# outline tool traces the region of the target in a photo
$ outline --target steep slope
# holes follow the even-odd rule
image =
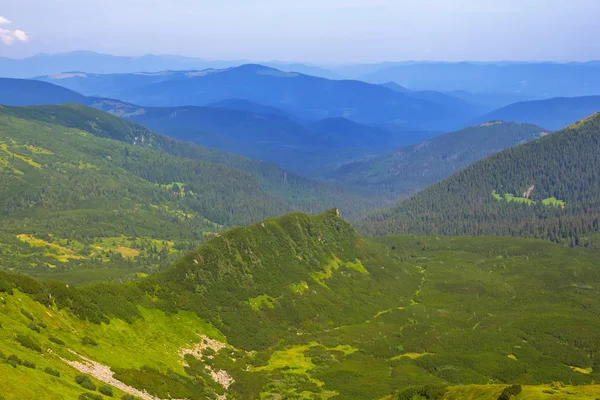
[[[562,381],[578,385],[591,384],[600,377],[597,309],[600,305],[596,290],[600,282],[597,250],[566,247],[542,241],[511,238],[422,238],[395,236],[364,241],[333,210],[317,216],[293,214],[230,231],[216,237],[160,274],[126,284],[99,284],[76,288],[0,272],[0,290],[2,294],[0,341],[0,384],[7,399],[68,397],[95,391],[101,385],[112,385],[114,394],[131,393],[144,398],[231,399],[285,398],[346,399],[414,398],[420,394],[435,399],[480,392],[494,399],[511,383],[545,386],[523,386],[524,393],[541,394],[535,398],[581,399],[599,393],[598,385],[570,387],[550,383]],[[80,370],[89,378],[76,378]]]
[[[518,102],[493,111],[476,119],[480,122],[498,119],[509,120],[519,122],[528,122],[538,124],[553,129],[560,129],[573,123],[600,110],[600,96],[585,96],[587,97],[554,98],[545,100]]]
[[[85,97],[77,93],[59,86],[43,82],[33,80],[0,78],[0,105],[19,106],[28,105],[57,104],[69,102],[81,102],[85,101]]]
[[[345,117],[362,123],[373,124],[394,123],[407,129],[444,129],[458,125],[476,116],[478,111],[458,98],[455,102],[439,103],[416,98],[379,86],[358,81],[332,80],[290,72],[285,72],[259,65],[244,65],[238,67],[218,70],[167,72],[162,74],[132,75],[88,75],[50,81],[79,91],[85,94],[120,99],[124,101],[147,106],[165,107],[188,106],[202,106],[233,98],[238,98],[282,109],[304,119],[315,120],[332,117]]]
[[[599,230],[600,211],[600,114],[596,114],[558,132],[536,141],[509,149],[481,161],[443,181],[430,187],[390,209],[373,213],[364,217],[358,225],[362,232],[375,235],[394,233],[457,235],[509,235],[542,238],[573,244],[585,244],[588,234]]]
[[[383,191],[393,198],[410,194],[445,178],[477,161],[501,150],[539,138],[548,133],[545,129],[531,124],[519,124],[511,122],[494,121],[480,125],[476,125],[451,133],[438,136],[418,144],[401,148],[391,154],[344,164],[327,175],[329,178],[351,184]]]

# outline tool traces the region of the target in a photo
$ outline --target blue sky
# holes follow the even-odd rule
[[[83,49],[122,55],[175,54],[214,59],[282,60],[323,63],[371,62],[413,60],[554,60],[559,61],[600,59],[600,0],[292,0],[2,0],[0,7],[0,56],[23,57],[42,52],[52,53]]]

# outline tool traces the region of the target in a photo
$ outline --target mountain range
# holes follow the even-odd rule
[[[479,112],[477,107],[463,100],[442,94],[401,93],[384,87],[351,80],[332,80],[291,72],[287,72],[259,65],[248,64],[233,68],[198,71],[102,75],[83,73],[69,73],[37,78],[72,89],[86,95],[112,98],[144,106],[166,107],[185,106],[204,106],[228,99],[242,99],[284,110],[302,119],[315,120],[334,117],[344,117],[361,123],[374,124],[395,124],[398,128],[430,130],[441,130],[459,126],[464,121],[474,118]]]
[[[444,92],[463,91],[478,93],[518,94],[528,96],[525,100],[556,97],[597,95],[600,91],[600,65],[594,62],[580,63],[555,63],[549,62],[527,63],[472,63],[468,62],[452,63],[438,62],[422,63],[414,62],[383,65],[376,65],[369,72],[367,70],[355,78],[373,83],[383,83],[391,81],[413,90],[435,90]]]

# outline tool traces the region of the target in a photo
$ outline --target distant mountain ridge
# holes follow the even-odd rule
[[[18,106],[52,104],[58,104],[72,102],[82,103],[86,101],[85,96],[66,88],[49,83],[32,80],[5,78],[0,78],[0,104]]]
[[[560,129],[596,112],[600,111],[600,96],[586,96],[582,97],[572,97],[554,98],[543,100],[518,102],[494,111],[477,118],[479,122],[494,119],[501,119],[519,122],[527,122],[539,124],[553,130]]]
[[[193,106],[203,106],[230,99],[241,99],[282,109],[303,119],[314,120],[335,117],[344,117],[361,123],[374,124],[392,123],[403,129],[442,129],[457,127],[478,114],[478,108],[463,100],[438,93],[434,98],[418,93],[402,93],[377,85],[348,80],[331,80],[292,72],[288,72],[254,64],[248,64],[237,67],[222,69],[209,69],[201,71],[171,71],[153,74],[118,74],[108,75],[86,74],[60,75],[56,77],[40,77],[40,79],[67,87],[87,95],[115,98],[138,105],[160,107]]]
[[[594,95],[600,92],[600,65],[594,62],[584,63],[556,63],[550,62],[528,63],[486,63],[464,62],[454,63],[430,62],[428,63],[399,63],[386,65],[382,64],[374,66],[370,71],[363,74],[358,78],[367,82],[378,83],[393,81],[412,90],[435,90],[445,92],[458,90],[472,92],[521,93],[538,98],[564,96],[579,96]]]
[[[32,78],[37,76],[61,73],[67,71],[84,71],[88,73],[115,74],[145,72],[153,72],[169,70],[199,70],[209,68],[225,68],[248,63],[248,60],[209,60],[200,58],[171,55],[159,55],[149,54],[142,56],[118,56],[90,51],[75,51],[66,53],[52,54],[40,54],[22,59],[0,57],[0,76],[19,78]],[[337,79],[341,76],[333,71],[314,65],[272,61],[263,63],[282,70],[299,72],[331,79]]]

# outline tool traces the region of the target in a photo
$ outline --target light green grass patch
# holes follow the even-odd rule
[[[275,299],[272,297],[268,295],[264,294],[248,300],[248,302],[252,308],[252,309],[256,311],[260,311],[262,307],[267,307],[265,308],[273,309],[274,307],[274,303]]]

